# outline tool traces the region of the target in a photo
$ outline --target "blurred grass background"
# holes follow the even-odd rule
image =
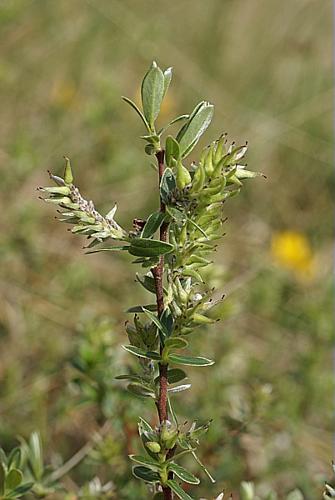
[[[78,186],[103,212],[118,202],[120,222],[130,228],[133,217],[144,217],[158,202],[153,196],[156,180],[138,136],[143,133],[140,122],[119,96],[138,97],[141,78],[153,58],[163,67],[174,66],[173,83],[163,111],[162,122],[189,111],[202,97],[216,104],[215,120],[207,136],[208,143],[223,130],[238,142],[250,141],[249,168],[266,173],[267,180],[256,180],[247,185],[242,194],[227,205],[227,238],[217,257],[216,287],[229,295],[222,310],[225,321],[196,337],[195,348],[215,357],[216,366],[192,375],[193,389],[186,397],[176,397],[176,407],[182,418],[215,418],[203,448],[203,457],[218,481],[214,487],[204,478],[199,492],[209,497],[225,486],[234,490],[241,479],[255,480],[262,495],[271,484],[281,497],[294,486],[300,486],[306,499],[318,498],[332,458],[332,344],[333,340],[332,293],[333,176],[332,121],[332,5],[331,1],[220,0],[171,2],[122,0],[11,0],[0,4],[0,91],[1,95],[0,148],[1,181],[0,360],[0,438],[2,446],[11,447],[17,435],[27,436],[33,429],[41,429],[49,460],[56,460],[59,453],[68,459],[99,426],[99,410],[93,405],[79,405],[70,382],[73,376],[69,362],[85,337],[107,323],[111,336],[116,375],[120,367],[131,362],[119,347],[125,338],[123,310],[143,297],[142,291],[133,283],[135,269],[123,257],[83,256],[81,240],[67,233],[65,227],[53,221],[54,211],[39,202],[35,187],[47,184],[47,168],[60,173],[63,153],[71,156]],[[108,410],[113,425],[102,451],[110,466],[97,466],[92,457],[72,473],[72,481],[82,484],[96,474],[117,484],[117,498],[139,498],[139,483],[131,479],[125,452],[136,449],[136,414],[146,411],[142,402],[127,398],[116,383]]]

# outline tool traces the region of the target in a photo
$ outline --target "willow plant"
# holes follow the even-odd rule
[[[191,454],[211,481],[215,481],[197,456],[200,437],[208,430],[211,421],[199,426],[196,421],[188,426],[180,425],[171,403],[170,395],[191,388],[184,367],[207,367],[215,362],[207,357],[185,354],[196,328],[216,322],[214,308],[220,301],[213,299],[213,290],[205,281],[207,266],[212,265],[211,257],[223,234],[224,215],[223,208],[226,201],[240,192],[243,180],[260,175],[246,169],[243,161],[248,145],[228,144],[225,133],[202,151],[199,161],[187,165],[187,159],[212,121],[215,106],[205,101],[200,102],[190,114],[179,116],[160,129],[156,125],[162,102],[168,90],[172,76],[172,68],[162,71],[154,61],[143,79],[141,88],[142,110],[128,98],[123,98],[138,114],[145,128],[145,152],[156,159],[158,209],[145,219],[135,219],[131,230],[126,230],[115,220],[116,204],[105,216],[99,213],[92,202],[85,199],[74,183],[70,161],[66,158],[65,172],[63,178],[49,173],[56,186],[40,188],[46,195],[45,201],[57,205],[60,213],[59,220],[73,225],[72,232],[88,237],[87,253],[118,251],[129,253],[135,264],[142,267],[142,273],[136,274],[136,281],[155,296],[153,303],[130,308],[128,312],[134,313],[133,322],[126,324],[129,343],[123,348],[138,360],[137,370],[130,374],[119,375],[118,379],[126,381],[129,392],[154,403],[158,414],[158,423],[154,427],[140,416],[138,427],[144,450],[143,455],[129,455],[134,463],[133,475],[149,485],[154,498],[172,499],[174,495],[184,500],[191,498],[183,487],[183,483],[198,484],[200,480],[178,463],[184,454]],[[170,126],[181,126],[175,136],[169,134]]]

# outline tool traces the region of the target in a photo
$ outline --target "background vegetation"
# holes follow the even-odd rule
[[[213,275],[218,291],[228,295],[221,312],[224,320],[198,337],[217,363],[192,379],[193,389],[189,396],[176,397],[178,413],[186,418],[212,416],[214,420],[205,445],[204,459],[218,481],[214,487],[203,477],[201,493],[208,498],[224,488],[235,491],[241,479],[254,480],[261,496],[272,485],[280,497],[297,485],[308,500],[319,498],[323,482],[329,475],[332,434],[332,207],[331,198],[334,186],[332,144],[331,1],[221,0],[164,2],[160,0],[11,0],[0,5],[0,81],[1,103],[0,163],[1,167],[0,300],[0,442],[7,450],[15,444],[17,434],[26,437],[36,428],[41,431],[48,460],[56,468],[99,433],[104,436],[65,480],[65,486],[77,490],[94,477],[114,483],[114,497],[122,499],[145,498],[138,482],[132,478],[125,450],[133,453],[136,439],[136,417],[141,401],[124,395],[119,382],[113,380],[120,366],[131,362],[120,346],[125,339],[123,310],[143,297],[142,289],[134,284],[128,258],[112,255],[84,256],[79,242],[53,221],[53,208],[41,206],[35,187],[46,183],[46,169],[62,169],[62,154],[70,155],[82,192],[98,202],[99,209],[108,211],[116,200],[124,227],[135,217],[144,217],[158,202],[152,195],[156,180],[138,136],[142,133],[140,122],[120,98],[121,94],[138,99],[140,80],[150,61],[156,58],[162,66],[174,65],[175,77],[164,111],[164,120],[188,109],[203,97],[216,104],[215,124],[210,128],[213,139],[223,127],[241,144],[246,138],[251,145],[248,161],[251,169],[264,172],[269,179],[253,181],[228,207],[227,240],[216,256],[220,271]],[[87,361],[85,377],[74,367],[78,359]],[[88,373],[100,381],[100,393],[92,384]]]

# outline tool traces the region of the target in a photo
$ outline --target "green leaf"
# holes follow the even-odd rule
[[[169,384],[174,384],[179,382],[187,378],[187,374],[181,369],[175,368],[173,368],[168,370],[168,374],[167,375]],[[158,375],[155,379],[155,384],[159,383],[159,377]]]
[[[165,154],[166,152],[166,163],[168,167],[172,167],[173,165],[173,160],[178,160],[180,157],[180,150],[178,142],[171,136],[169,135],[166,139]]]
[[[152,276],[148,275],[146,275],[142,276],[137,273],[136,274],[136,280],[148,291],[155,294],[156,293],[155,282],[154,278]]]
[[[164,94],[164,75],[162,71],[154,61],[149,70],[146,74],[143,80],[141,89],[143,112],[146,119],[152,131],[154,128],[154,123],[159,113],[161,104]]]
[[[181,384],[183,385],[176,386],[168,389],[169,394],[173,394],[177,393],[182,392],[189,389],[191,386],[191,384]]]
[[[169,333],[165,326],[160,320],[157,316],[156,316],[150,311],[143,307],[143,311],[148,317],[157,327],[164,335],[166,337],[170,336],[169,335]]]
[[[151,451],[148,447],[148,443],[156,442],[158,438],[157,434],[151,427],[147,422],[140,417],[140,420],[138,424],[138,429],[141,440],[146,452],[149,456],[155,460],[157,460],[157,452],[155,452]]]
[[[172,384],[177,383],[186,378],[187,378],[187,376],[185,372],[181,369],[173,368],[174,369],[169,369],[167,375],[169,384]]]
[[[152,144],[147,144],[144,149],[145,149],[145,153],[150,156],[151,156],[155,153],[155,149],[156,150],[154,145]]]
[[[163,74],[164,78],[164,88],[163,97],[165,96],[167,92],[172,79],[172,67],[170,67],[166,69]]]
[[[214,364],[214,361],[206,358],[204,357],[194,357],[182,355],[174,354],[170,354],[169,357],[169,361],[173,363],[178,364],[189,366],[196,366],[200,367],[205,366],[209,366]]]
[[[179,143],[182,158],[186,156],[190,153],[197,143],[201,136],[206,130],[211,122],[213,115],[214,110],[214,106],[206,102],[203,102],[198,104],[192,113],[189,119],[179,132],[176,139]]]
[[[129,246],[113,246],[115,247],[106,248],[102,248],[94,250],[87,251],[86,254],[93,254],[101,252],[108,252],[119,251],[128,250]]]
[[[33,482],[27,482],[29,483],[25,483],[19,486],[12,492],[14,496],[13,498],[17,498],[20,497],[26,493],[31,490],[34,484]]]
[[[190,472],[188,471],[183,467],[178,464],[171,462],[168,467],[169,470],[174,472],[181,480],[190,484],[199,484],[200,482],[201,481]]]
[[[171,479],[167,481],[167,484],[176,495],[182,500],[194,500],[193,498],[189,496],[175,480],[171,480]]]
[[[128,384],[127,389],[129,392],[138,397],[149,397],[154,398],[156,397],[155,393],[151,389],[140,383],[136,382]]]
[[[149,132],[151,131],[148,123],[146,119],[143,114],[134,102],[130,99],[126,97],[122,96],[122,99],[127,103],[135,110],[142,120],[145,126]]]
[[[254,500],[255,498],[255,488],[253,483],[248,481],[242,481],[240,487],[240,496],[241,500]],[[303,496],[302,495],[295,500],[303,500]]]
[[[154,433],[154,431],[150,424],[144,419],[141,416],[139,419],[138,427],[139,431],[139,436],[140,434],[141,438],[144,433],[150,433],[148,434]]]
[[[142,309],[144,308],[147,310],[155,312],[156,310],[157,312],[157,304],[148,304],[146,305],[139,305],[133,306],[127,309],[126,312],[129,313],[142,313],[146,312]]]
[[[159,144],[159,136],[156,134],[148,134],[150,135],[145,135],[141,136],[141,140],[142,139],[146,141],[150,144],[155,146],[158,142]]]
[[[194,278],[195,281],[199,283],[204,283],[202,276],[198,272],[193,269],[191,269],[185,268],[183,271],[183,275],[185,276],[189,276],[193,278]]]
[[[171,244],[158,240],[153,240],[149,238],[133,238],[130,240],[130,246],[128,250],[130,254],[140,257],[154,257],[172,252],[174,248]]]
[[[18,447],[17,447],[13,449],[8,456],[8,469],[9,469],[13,468],[11,467],[18,468],[21,462],[21,449]]]
[[[160,189],[160,194],[162,199],[165,204],[169,204],[170,201],[173,196],[173,195],[176,190],[176,180],[174,175],[171,169],[170,168],[166,168],[164,172],[161,180]]]
[[[30,437],[29,446],[31,451],[30,460],[33,471],[34,477],[38,480],[42,478],[44,468],[43,463],[42,446],[40,434],[37,432],[33,432]]]
[[[142,465],[148,466],[152,468],[154,468],[158,471],[161,470],[161,465],[158,461],[151,458],[145,457],[140,455],[136,455],[132,454],[133,455],[129,455],[129,458],[134,461]]]
[[[155,352],[147,351],[147,352],[142,349],[139,348],[131,345],[124,345],[123,348],[130,353],[138,357],[159,361],[161,358],[159,354]]]
[[[20,485],[23,479],[23,475],[21,471],[15,468],[14,468],[12,469],[11,469],[6,478],[5,485],[6,489],[11,490],[15,489],[16,487]]]
[[[134,476],[147,482],[156,482],[160,480],[160,477],[158,473],[145,466],[135,466],[132,471]]]
[[[172,333],[174,328],[174,320],[173,316],[168,308],[166,308],[160,318],[160,320],[165,329],[168,333],[167,337],[168,335],[169,337]]]
[[[148,218],[144,227],[141,233],[141,238],[149,238],[153,235],[155,234],[155,233],[161,225],[164,220],[165,216],[166,216],[165,213],[158,211],[160,212],[155,212],[151,214]]]
[[[170,349],[174,348],[177,349],[182,349],[188,346],[188,342],[184,338],[178,337],[169,337],[165,342],[165,343],[164,347]]]
[[[187,219],[187,215],[182,212],[174,207],[169,207],[166,207],[166,209],[168,213],[174,220],[180,224],[183,224]]]

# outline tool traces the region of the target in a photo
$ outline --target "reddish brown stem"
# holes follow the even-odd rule
[[[164,500],[171,500],[173,499],[172,494],[172,492],[170,488],[168,487],[163,487],[163,490]]]
[[[159,399],[157,405],[159,420],[161,424],[168,419],[167,404],[168,378],[167,380],[168,365],[159,364]],[[160,256],[158,264],[152,270],[155,283],[157,308],[158,318],[164,313],[164,294],[163,287],[164,265],[164,255]],[[165,166],[164,163],[164,150],[160,150],[156,155],[158,165],[159,181],[159,187],[163,175]],[[168,223],[163,222],[160,228],[160,240],[165,242],[167,241]],[[163,487],[164,500],[173,500],[172,490],[168,487]],[[164,203],[160,196],[160,211],[164,213],[166,209]],[[160,349],[162,353],[162,344]]]

